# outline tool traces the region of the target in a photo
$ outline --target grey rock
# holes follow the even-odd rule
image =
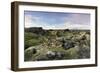
[[[65,54],[62,52],[55,52],[56,55],[56,59],[62,59],[63,58]]]
[[[25,61],[32,60],[32,55],[37,53],[37,48],[33,46],[28,48],[27,48],[24,53]]]
[[[73,47],[74,47],[74,43],[69,41],[67,41],[63,43],[62,46],[65,50],[69,49]]]
[[[51,51],[48,51],[46,55],[49,59],[54,59],[56,55],[55,52]]]

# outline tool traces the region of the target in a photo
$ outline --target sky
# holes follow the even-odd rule
[[[25,28],[34,27],[42,27],[44,29],[90,29],[90,14],[82,13],[69,13],[65,12],[67,13],[61,12],[50,12],[36,11],[24,11],[25,23]]]

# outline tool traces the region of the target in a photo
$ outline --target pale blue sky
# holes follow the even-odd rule
[[[45,27],[43,28],[52,27],[56,27],[54,28],[59,27],[65,27],[65,23],[67,27],[68,24],[68,26],[71,25],[76,26],[77,25],[90,26],[90,14],[78,13],[69,13],[65,12],[67,13],[61,12],[49,12],[35,11],[24,11],[25,19],[25,27]]]

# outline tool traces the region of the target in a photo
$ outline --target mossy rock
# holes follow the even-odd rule
[[[24,51],[24,59],[25,61],[32,60],[32,55],[37,53],[37,48],[33,46],[32,46],[28,48]]]

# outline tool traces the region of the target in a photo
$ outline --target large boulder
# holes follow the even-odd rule
[[[23,60],[28,61],[32,60],[32,55],[37,53],[37,48],[33,46],[28,48],[27,48],[24,53],[24,57],[25,59]]]

